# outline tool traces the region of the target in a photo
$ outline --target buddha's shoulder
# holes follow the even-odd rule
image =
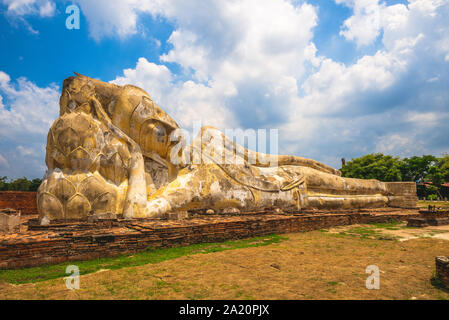
[[[141,88],[133,85],[127,84],[122,87],[122,94],[133,95],[140,96],[140,97],[144,96],[150,99],[151,99],[150,95],[144,90]]]

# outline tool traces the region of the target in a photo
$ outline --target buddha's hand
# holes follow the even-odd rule
[[[162,197],[148,202],[146,207],[145,210],[145,217],[148,218],[161,218],[165,216],[165,214],[171,210],[171,207],[169,203],[165,198]]]

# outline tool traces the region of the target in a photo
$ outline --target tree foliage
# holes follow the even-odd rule
[[[41,179],[37,179],[29,180],[25,177],[14,180],[10,180],[9,182],[7,177],[0,177],[0,191],[37,191],[37,190],[42,182],[42,180]]]
[[[425,155],[421,157],[415,156],[410,158],[406,158],[401,161],[401,165],[402,181],[408,181],[423,182],[429,179],[429,175],[437,173],[435,171],[438,159],[434,156],[430,155]]]
[[[375,179],[387,182],[402,181],[401,165],[401,161],[398,157],[394,157],[380,153],[374,153],[376,154],[371,154],[355,159],[346,163],[341,170],[344,177],[367,179]]]
[[[432,155],[425,155],[420,157],[416,156],[409,158],[400,159],[399,157],[394,157],[380,153],[375,153],[353,159],[345,164],[341,170],[344,177],[348,177],[366,179],[376,179],[387,182],[398,181],[431,182],[437,186],[449,181],[449,154],[439,158]]]
[[[419,186],[418,193],[423,196],[435,195],[442,198],[447,196],[447,187],[446,192],[442,192],[442,184],[449,182],[449,155],[446,154],[439,158],[432,155],[414,156],[410,158],[404,158],[394,157],[380,153],[375,153],[353,159],[345,164],[341,170],[344,177],[358,178],[363,179],[375,179],[386,182],[403,181],[412,181],[418,183],[431,183],[431,185],[423,186]]]

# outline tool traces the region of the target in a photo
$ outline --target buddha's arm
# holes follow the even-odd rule
[[[116,136],[127,144],[130,150],[131,158],[128,175],[129,175],[129,185],[123,211],[123,216],[128,219],[141,217],[143,216],[147,201],[147,178],[145,174],[145,169],[143,156],[139,145],[126,135],[121,129],[114,125],[102,107],[99,101],[93,97],[90,100],[94,107],[98,117]]]
[[[256,152],[243,147],[224,135],[221,131],[213,127],[203,127],[200,134],[196,137],[191,147],[194,152],[201,152],[202,158],[213,158],[212,161],[218,164],[224,164],[231,159],[238,161],[237,159],[241,159],[246,163],[259,167],[274,167],[287,165],[307,167],[315,169],[319,171],[339,176],[342,176],[340,171],[312,159],[295,156],[285,155],[273,155]],[[213,153],[212,157],[209,155]]]

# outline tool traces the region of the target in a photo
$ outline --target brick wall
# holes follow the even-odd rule
[[[271,234],[278,234],[309,231],[323,228],[360,223],[378,223],[392,220],[404,220],[415,215],[405,214],[389,214],[375,215],[367,213],[353,213],[349,214],[323,214],[292,216],[271,215],[198,218],[175,222],[153,222],[133,221],[115,222],[109,227],[91,225],[90,230],[71,227],[70,231],[63,228],[59,230],[37,231],[19,237],[9,236],[0,237],[0,269],[10,269],[60,263],[67,261],[85,260],[137,252],[149,247],[163,247],[184,246],[190,244],[240,239]]]
[[[387,191],[392,194],[388,197],[389,199],[389,206],[393,207],[404,208],[416,208],[418,199],[417,195],[416,182],[386,182]]]
[[[449,288],[449,257],[446,257],[442,256],[440,257],[436,257],[436,272],[438,277],[442,280],[445,285]]]
[[[9,208],[17,210],[20,210],[22,215],[30,215],[37,214],[36,192],[30,192],[8,191],[0,191],[0,209]]]

